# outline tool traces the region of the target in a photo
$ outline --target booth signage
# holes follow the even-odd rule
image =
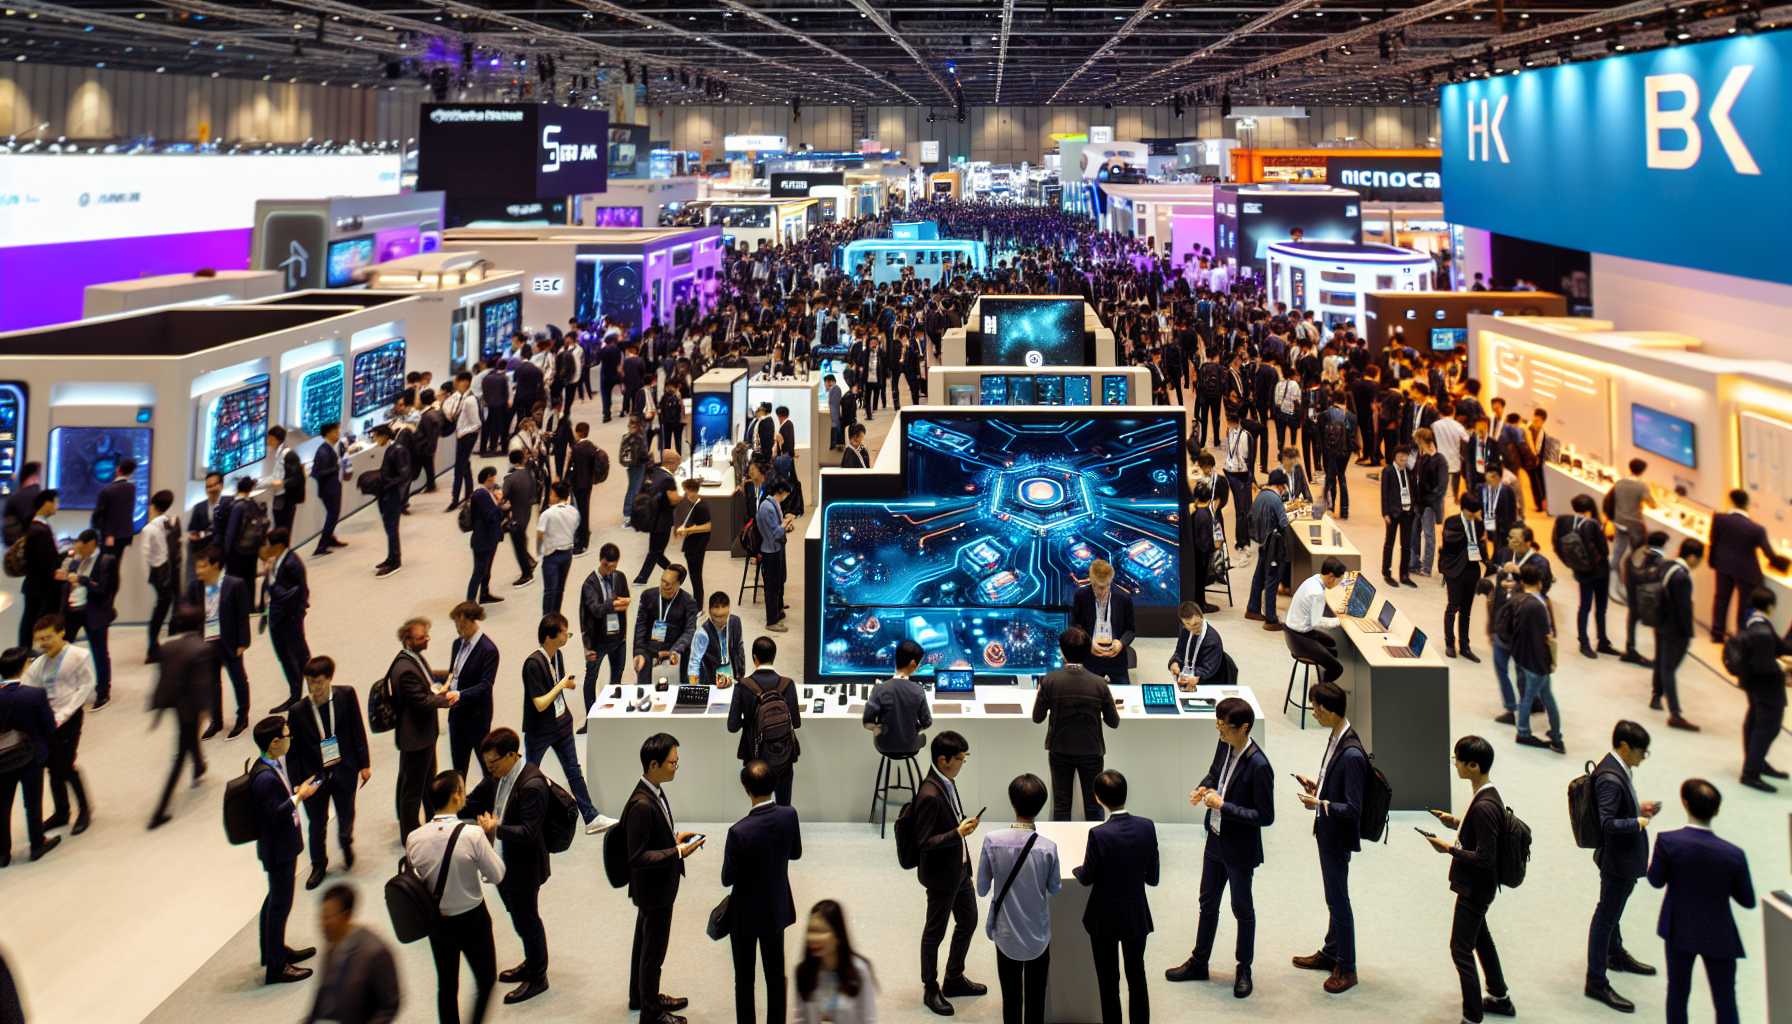
[[[532,279],[532,292],[536,294],[551,295],[564,294],[564,277],[555,277],[536,277]]]
[[[805,198],[810,196],[813,188],[827,186],[844,187],[844,172],[774,172],[769,177],[769,195],[773,198]]]
[[[940,140],[922,140],[920,144],[920,162],[924,164],[940,162]]]
[[[1442,94],[1446,218],[1456,223],[1559,246],[1792,284],[1792,265],[1779,250],[1792,225],[1792,139],[1780,124],[1788,74],[1792,74],[1792,34],[1735,37],[1447,86]]]
[[[724,151],[729,152],[784,152],[788,146],[786,136],[752,134],[724,135]]]
[[[418,188],[442,190],[457,196],[522,200],[551,198],[605,191],[610,141],[608,113],[544,104],[492,103],[488,104],[424,104],[419,132]]]
[[[1327,184],[1356,191],[1365,199],[1387,201],[1436,202],[1442,199],[1441,158],[1347,158],[1331,157],[1327,159]]]
[[[1114,139],[1114,126],[1089,126],[1088,131],[1088,142],[1095,144],[1113,143]]]

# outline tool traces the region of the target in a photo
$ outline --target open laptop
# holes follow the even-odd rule
[[[1359,572],[1356,576],[1348,597],[1343,615],[1355,619],[1364,619],[1373,605],[1376,592],[1376,588],[1366,575]]]
[[[1170,684],[1143,684],[1141,688],[1142,703],[1146,714],[1163,715],[1179,714],[1175,687]]]
[[[935,672],[934,691],[936,698],[971,698],[975,695],[974,671],[969,669],[940,669]]]
[[[1362,632],[1370,634],[1383,634],[1387,633],[1393,621],[1396,611],[1395,606],[1389,601],[1384,601],[1380,612],[1375,621],[1359,620],[1358,627]]]
[[[1422,630],[1415,627],[1407,646],[1401,647],[1388,646],[1384,648],[1384,653],[1390,657],[1414,659],[1421,656],[1426,644],[1426,636]]]

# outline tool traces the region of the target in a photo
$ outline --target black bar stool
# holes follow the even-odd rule
[[[1291,705],[1300,709],[1300,728],[1304,731],[1307,712],[1312,708],[1307,701],[1307,694],[1311,686],[1313,673],[1318,672],[1323,679],[1323,670],[1317,661],[1296,652],[1288,638],[1293,635],[1291,631],[1284,630],[1283,635],[1293,660],[1283,706],[1284,715]],[[1297,673],[1301,679],[1299,694],[1296,698],[1294,687]]]
[[[740,585],[737,593],[736,604],[758,603],[763,586],[761,579],[761,564],[757,558],[748,558],[744,561]],[[751,602],[747,599],[751,594]]]
[[[919,749],[906,754],[892,754],[880,752],[880,762],[874,780],[874,788],[868,821],[877,820],[880,839],[885,836],[885,825],[892,792],[907,792],[910,800],[914,799],[922,777],[916,759]]]

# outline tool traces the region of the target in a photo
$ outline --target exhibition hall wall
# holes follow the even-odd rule
[[[1728,358],[1788,359],[1785,310],[1792,307],[1792,285],[1592,253],[1594,317],[1612,322],[1620,330],[1663,330],[1681,332],[1701,338],[1703,353]]]
[[[1090,125],[1114,126],[1114,139],[1174,138],[1232,136],[1239,130],[1235,120],[1221,120],[1217,106],[1193,107],[1179,120],[1168,106],[971,106],[964,123],[956,122],[952,106],[942,101],[937,107],[873,106],[867,108],[867,130],[886,147],[918,158],[921,140],[940,140],[943,161],[958,157],[1002,163],[1039,162],[1043,154],[1057,149],[1054,133],[1084,133]],[[852,107],[806,105],[796,119],[787,105],[690,105],[652,108],[648,118],[652,138],[669,140],[675,148],[702,152],[707,148],[719,159],[725,134],[786,135],[792,148],[805,143],[824,151],[859,148],[852,129]],[[1252,143],[1264,147],[1308,147],[1351,137],[1364,145],[1386,148],[1422,148],[1433,145],[1440,131],[1435,107],[1324,107],[1314,106],[1304,119],[1269,118],[1257,120]],[[931,110],[937,120],[931,125],[925,120]]]

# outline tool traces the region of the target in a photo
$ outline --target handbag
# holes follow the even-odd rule
[[[729,936],[731,929],[730,906],[731,894],[725,894],[715,907],[710,912],[705,932],[709,938],[715,941],[719,941]]]
[[[1018,857],[1003,884],[990,910],[990,921],[994,922],[999,915],[1006,898],[1018,875],[1020,869],[1024,864],[1029,853],[1039,838],[1038,833],[1034,832],[1024,844]]]

